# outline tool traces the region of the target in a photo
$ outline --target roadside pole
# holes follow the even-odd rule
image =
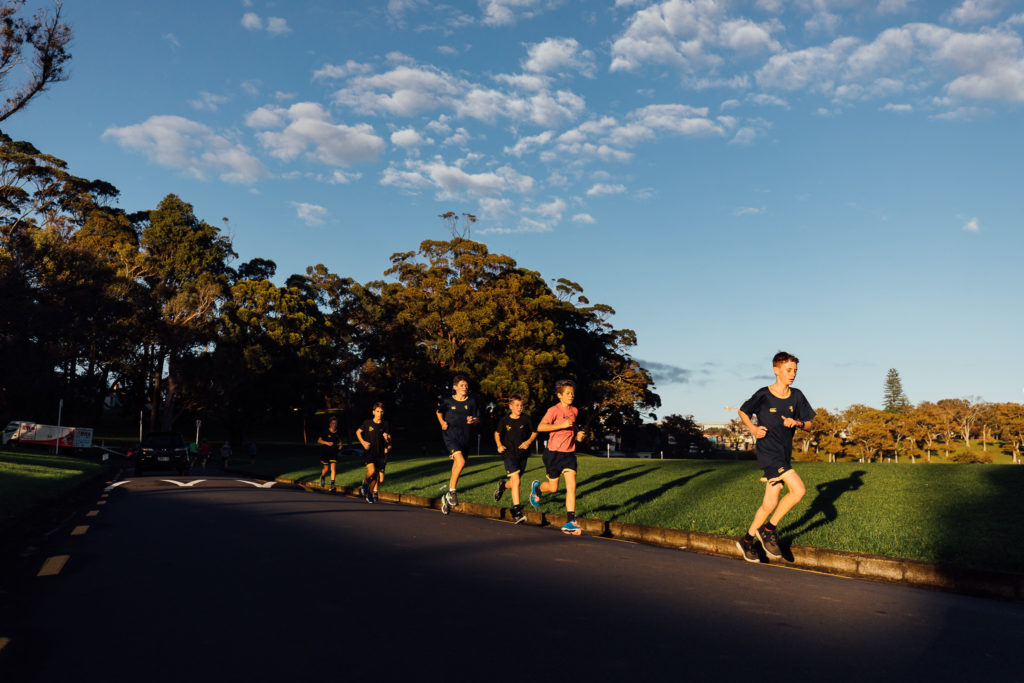
[[[58,415],[57,426],[56,447],[55,454],[59,455],[59,451],[61,438],[61,431],[63,399],[59,399]]]

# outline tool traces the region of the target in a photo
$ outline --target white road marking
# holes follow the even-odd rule
[[[104,490],[106,491],[110,491],[121,485],[125,484],[129,480],[122,480],[113,483],[107,486]]]
[[[47,558],[44,563],[37,576],[55,576],[59,574],[65,565],[70,556],[68,555],[60,555]]]
[[[203,482],[207,480],[194,480],[188,483],[184,483],[174,480],[160,480],[162,481],[174,484],[180,487],[189,487],[193,486],[198,483]]]
[[[269,489],[277,482],[271,481],[265,482],[261,484],[256,482],[245,480],[236,480],[236,481],[252,485],[257,488]]]

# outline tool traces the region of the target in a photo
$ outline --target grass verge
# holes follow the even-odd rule
[[[0,530],[34,508],[64,495],[85,481],[102,471],[102,466],[94,462],[73,457],[5,451],[0,451]]]
[[[1024,551],[1014,522],[1024,514],[1024,467],[1007,465],[903,466],[880,464],[802,462],[794,464],[807,486],[807,495],[781,523],[780,537],[795,544],[1004,571],[1024,572]],[[755,463],[747,461],[649,460],[580,456],[577,515],[595,518],[737,536],[744,533],[765,489]],[[383,490],[438,498],[449,477],[450,460],[438,457],[390,459]],[[460,500],[491,504],[495,483],[504,470],[496,455],[471,456],[458,484]],[[238,466],[268,479],[280,476],[309,483],[319,478],[318,452],[310,447],[304,455],[286,455],[258,459],[256,464]],[[356,485],[364,475],[363,463],[356,458],[338,463],[337,483]],[[545,478],[540,457],[532,457],[521,490],[525,504],[530,480]],[[560,492],[543,498],[542,511],[563,512],[565,495]],[[500,504],[512,505],[507,491]]]

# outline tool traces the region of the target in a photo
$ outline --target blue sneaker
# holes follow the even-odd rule
[[[531,485],[531,492],[529,497],[529,501],[531,505],[535,508],[539,508],[540,500],[540,494],[538,490],[541,482],[534,480]]]
[[[580,526],[573,521],[568,521],[561,527],[561,531],[566,534],[573,535],[581,535],[582,530]]]

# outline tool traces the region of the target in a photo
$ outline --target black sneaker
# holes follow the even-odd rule
[[[506,487],[506,481],[503,477],[502,479],[500,479],[494,492],[493,497],[496,502],[500,501],[502,497]]]
[[[516,506],[511,509],[511,516],[514,524],[518,525],[523,523],[526,521],[526,517],[522,510],[520,506]]]
[[[335,492],[336,490],[336,486],[334,482],[333,481],[330,483],[329,490],[331,492]]]
[[[459,502],[456,490],[449,490],[447,494],[446,493],[448,501],[450,507],[455,507],[459,505]]]
[[[369,502],[369,498],[370,494],[369,488],[365,481],[360,485],[360,495]]]
[[[736,542],[737,549],[739,549],[744,560],[755,563],[759,563],[760,559],[756,549],[756,545],[754,539],[747,541],[745,536]]]
[[[319,479],[319,485],[322,489],[325,485],[326,481],[325,477],[321,476]]]
[[[769,531],[763,526],[757,529],[755,533],[766,553],[770,557],[774,559],[782,558],[782,554],[775,531]]]

